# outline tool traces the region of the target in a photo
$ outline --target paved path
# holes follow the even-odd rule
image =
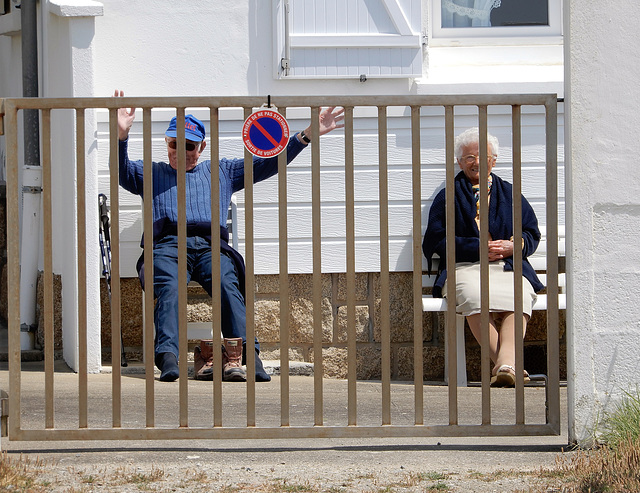
[[[64,491],[72,486],[90,491],[129,491],[127,484],[114,484],[116,476],[146,478],[156,491],[197,491],[199,482],[204,481],[212,492],[227,485],[236,485],[238,491],[269,491],[262,487],[283,481],[315,488],[309,491],[377,491],[395,484],[396,491],[424,491],[429,482],[446,484],[450,491],[513,491],[527,488],[536,477],[526,472],[553,466],[559,453],[567,446],[566,423],[566,388],[561,388],[562,432],[560,436],[531,437],[391,438],[228,440],[119,441],[21,442],[2,440],[2,446],[12,458],[23,454],[45,460],[52,491]],[[24,363],[22,377],[22,427],[38,429],[44,422],[44,380],[38,363]],[[55,377],[57,427],[77,427],[77,375],[61,367]],[[89,427],[109,427],[111,422],[111,374],[89,375]],[[313,426],[313,377],[293,375],[290,379],[291,426]],[[144,379],[140,374],[122,376],[123,427],[144,427]],[[274,377],[270,383],[256,385],[258,425],[278,427],[280,423],[280,377]],[[327,379],[323,381],[326,424],[344,426],[347,418],[347,381]],[[156,427],[176,427],[178,423],[178,383],[155,382]],[[189,421],[191,426],[211,426],[211,383],[189,380]],[[380,424],[381,388],[380,382],[358,382],[358,425],[368,426]],[[223,426],[245,426],[245,384],[224,382]],[[448,423],[447,386],[428,385],[424,387],[425,425]],[[413,425],[414,386],[409,383],[392,383],[392,423]],[[492,389],[492,419],[494,423],[512,423],[514,414],[514,391],[510,389]],[[480,417],[480,389],[471,387],[459,390],[460,424],[478,424]],[[527,422],[541,423],[544,418],[544,388],[527,388],[525,397]],[[6,362],[0,366],[0,388],[9,389]],[[100,477],[101,485],[93,484]]]

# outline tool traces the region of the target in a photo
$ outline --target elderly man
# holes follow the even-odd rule
[[[197,280],[211,296],[211,174],[214,169],[210,160],[199,162],[199,158],[206,146],[204,124],[192,115],[186,115],[185,120],[186,149],[177,149],[176,117],[173,118],[165,134],[169,162],[153,163],[153,219],[155,322],[155,363],[161,372],[160,381],[174,381],[179,377],[178,364],[178,267],[177,244],[177,163],[179,151],[186,153],[187,279]],[[246,381],[246,375],[242,365],[246,358],[246,311],[244,293],[244,264],[241,255],[229,246],[226,219],[232,194],[244,188],[244,159],[221,159],[218,165],[220,215],[221,313],[225,351],[223,355],[223,380]],[[129,132],[135,118],[135,108],[121,108],[118,112],[119,155],[120,185],[133,194],[143,195],[143,161],[129,161],[127,149]],[[319,115],[319,136],[338,128],[343,127],[343,108],[326,108]],[[263,159],[253,158],[254,182],[259,182],[277,174],[277,157]],[[288,164],[311,142],[311,126],[290,138],[286,151]],[[256,381],[269,381],[270,377],[265,371],[259,356],[259,345],[256,339],[255,375]],[[200,368],[198,372],[212,374],[210,353],[207,353],[208,367]],[[138,272],[144,287],[142,256],[138,262]],[[125,93],[116,89],[114,97],[122,97]]]

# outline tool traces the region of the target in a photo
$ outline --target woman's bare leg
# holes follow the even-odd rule
[[[496,369],[503,365],[507,365],[515,367],[515,346],[516,342],[515,337],[515,317],[513,312],[506,312],[502,314],[502,320],[499,331],[499,339],[497,355],[495,362]],[[523,317],[523,338],[526,333],[527,322],[529,318],[526,314]]]
[[[496,321],[490,312],[489,327],[489,342],[490,358],[495,364],[499,353],[499,335],[496,324]],[[480,320],[481,314],[475,314],[466,317],[470,328],[476,340],[481,344],[481,333]]]

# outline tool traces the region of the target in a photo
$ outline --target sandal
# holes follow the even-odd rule
[[[491,378],[490,385],[493,387],[511,387],[515,386],[515,368],[510,365],[502,365],[497,371],[495,375]],[[527,383],[531,382],[529,374],[526,370],[523,370],[523,383]]]
[[[496,374],[491,378],[490,385],[492,387],[511,387],[515,386],[515,367],[508,365],[501,365],[497,370]]]

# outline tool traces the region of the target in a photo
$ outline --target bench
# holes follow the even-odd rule
[[[457,385],[461,387],[467,386],[465,341],[464,333],[465,321],[464,316],[456,314],[456,325]],[[547,282],[546,249],[546,242],[543,237],[537,250],[528,260],[534,268],[541,282],[546,286]],[[443,298],[434,298],[430,295],[422,295],[422,308],[424,312],[447,312],[447,300]],[[566,273],[559,273],[558,278],[559,293],[558,304],[561,310],[566,309]],[[431,275],[422,274],[422,288],[432,288],[438,266],[438,259],[434,257]],[[533,310],[547,310],[547,294],[538,294],[537,299],[533,306]],[[560,227],[559,232],[559,240],[558,251],[559,257],[565,257],[564,227]],[[445,382],[448,382],[448,361],[447,338],[445,336]]]
[[[229,244],[234,250],[238,251],[238,241],[237,226],[238,222],[237,215],[237,202],[235,196],[232,195],[231,203],[229,208],[227,220],[227,226],[229,233]],[[206,322],[187,322],[187,336],[189,340],[212,339],[212,325],[210,321]],[[194,288],[200,287],[200,284],[192,280],[187,287]]]

